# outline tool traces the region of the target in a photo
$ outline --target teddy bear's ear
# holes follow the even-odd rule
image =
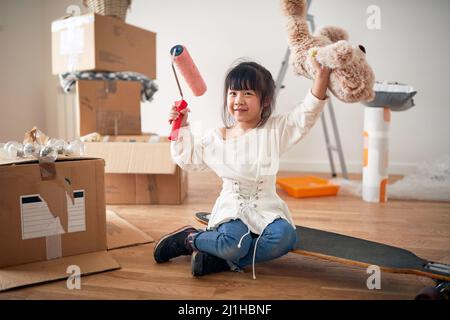
[[[343,29],[338,27],[331,26],[327,26],[322,28],[315,33],[315,35],[320,36],[324,36],[331,40],[334,43],[341,40],[347,40],[348,42],[349,37],[347,32]]]
[[[318,48],[316,57],[317,61],[323,65],[333,69],[344,66],[350,62],[353,58],[353,49],[351,45],[346,41],[342,40],[324,47]]]

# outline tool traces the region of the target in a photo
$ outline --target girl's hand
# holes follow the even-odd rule
[[[173,105],[169,113],[169,119],[168,119],[170,124],[177,119],[180,115],[180,113],[183,117],[181,123],[181,127],[187,126],[188,114],[188,112],[190,112],[189,108],[186,108],[182,110],[179,112],[175,109],[178,108],[174,105]]]
[[[326,98],[326,91],[328,86],[331,69],[322,65],[316,60],[314,56],[313,56],[311,60],[315,70],[315,76],[314,83],[312,91],[313,95],[317,97],[318,99],[323,100]]]

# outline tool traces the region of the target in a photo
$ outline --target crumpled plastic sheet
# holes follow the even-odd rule
[[[445,155],[433,161],[424,162],[417,167],[416,171],[412,174],[408,175],[392,184],[389,184],[387,189],[388,199],[407,200],[434,201],[450,202],[450,155]],[[346,180],[342,178],[335,178],[330,181],[340,186],[338,195],[346,195],[362,197],[362,181]]]
[[[356,196],[361,197],[362,195],[362,183],[361,181],[342,179],[344,178],[335,178],[330,180],[330,182],[336,185],[339,185],[339,188],[338,195],[347,196]]]
[[[388,198],[393,199],[421,200],[428,201],[441,201],[450,202],[450,155],[446,155],[430,162],[425,162],[418,166],[417,171],[413,174],[406,176],[402,179],[388,186]]]

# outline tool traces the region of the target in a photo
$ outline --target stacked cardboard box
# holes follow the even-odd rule
[[[78,80],[76,98],[79,118],[76,120],[80,137],[95,132],[103,136],[109,136],[108,142],[98,142],[86,143],[86,151],[88,155],[103,158],[106,162],[105,176],[106,204],[181,204],[186,194],[187,176],[170,160],[170,142],[163,137],[156,143],[149,143],[149,136],[143,135],[141,129],[140,95],[141,82],[124,81]],[[57,74],[74,71],[102,71],[111,72],[128,71],[140,73],[152,79],[156,79],[156,34],[128,24],[114,17],[107,17],[95,14],[89,14],[56,21],[52,25],[52,37],[53,73]]]
[[[151,79],[156,79],[156,33],[130,25],[114,17],[91,14],[59,20],[52,23],[52,68],[54,74],[78,71],[131,72],[140,73]],[[80,136],[95,132],[104,135],[141,134],[140,102],[141,96],[140,91],[141,83],[121,80],[83,80],[77,82],[77,88],[76,92],[78,112],[78,132]]]
[[[96,70],[103,71],[130,71],[143,74],[152,79],[156,79],[156,34],[152,32],[128,24],[114,17],[99,15],[92,13],[86,15],[73,17],[52,22],[52,66],[54,74],[76,71]]]

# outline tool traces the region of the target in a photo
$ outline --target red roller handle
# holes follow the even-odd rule
[[[180,100],[175,102],[176,111],[180,113],[177,119],[173,121],[172,122],[172,127],[171,132],[169,136],[169,140],[174,141],[176,141],[178,137],[179,129],[180,129],[183,116],[181,113],[182,110],[186,109],[188,105],[186,101],[184,100]]]

